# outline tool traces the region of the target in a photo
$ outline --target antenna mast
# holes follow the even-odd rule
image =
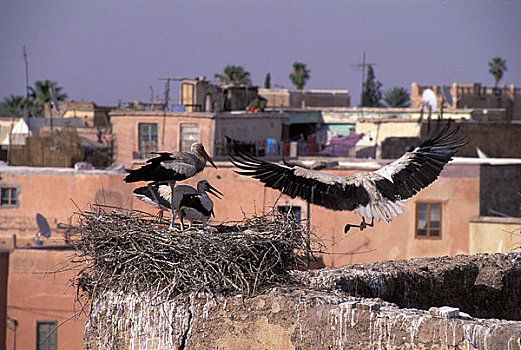
[[[362,87],[360,98],[360,105],[362,108],[363,100],[363,96],[365,81],[365,68],[368,66],[377,65],[377,63],[366,63],[366,53],[367,52],[363,51],[363,59],[362,63],[357,64],[356,66],[360,68],[361,66],[362,70],[362,83],[361,87]]]
[[[171,78],[168,78],[164,79],[160,78],[160,80],[166,80],[165,87],[165,101],[163,115],[162,137],[161,142],[161,146],[164,147],[165,136],[166,120],[166,115],[169,108],[169,102],[170,84]]]
[[[174,78],[168,77],[166,78],[158,78],[158,80],[163,81],[165,81],[165,102],[163,108],[163,125],[161,145],[164,147],[165,134],[166,120],[166,116],[168,109],[169,111],[170,89],[170,85],[171,81],[181,81],[186,78]]]
[[[26,47],[24,44],[23,49],[23,55],[25,67],[25,83],[26,97],[26,101],[28,100],[29,94],[28,72],[28,61],[26,49]],[[27,117],[28,112],[27,107],[27,102],[24,107],[24,117]]]

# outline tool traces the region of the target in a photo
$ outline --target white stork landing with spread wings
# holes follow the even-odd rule
[[[237,150],[235,155],[229,155],[230,161],[242,171],[234,171],[242,175],[250,176],[263,182],[266,186],[279,190],[292,198],[298,196],[311,203],[335,210],[346,210],[353,211],[362,217],[362,223],[358,225],[346,224],[345,233],[352,227],[359,227],[361,231],[368,226],[374,226],[374,220],[391,222],[392,218],[403,212],[402,208],[406,199],[412,196],[436,180],[444,166],[451,160],[457,149],[465,144],[462,137],[455,137],[459,126],[450,131],[450,119],[442,130],[436,130],[414,150],[407,152],[400,158],[374,172],[359,172],[343,177],[324,173],[307,169],[283,160],[283,164],[277,164],[261,160]],[[371,219],[371,223],[366,223],[365,218]]]
[[[216,168],[216,166],[205,150],[203,145],[199,143],[194,143],[191,147],[191,151],[187,152],[176,152],[170,153],[164,152],[154,153],[159,156],[147,160],[145,165],[140,168],[131,171],[123,180],[128,183],[132,182],[145,181],[150,182],[149,187],[153,183],[165,183],[169,185],[173,194],[174,193],[175,183],[192,177],[203,170],[206,165],[207,160]],[[174,221],[175,217],[172,209],[170,209],[171,213],[171,221],[170,228],[174,229]],[[170,196],[171,207],[174,208],[174,196]],[[154,201],[159,204],[159,199],[154,197]],[[151,189],[150,193],[155,193]]]

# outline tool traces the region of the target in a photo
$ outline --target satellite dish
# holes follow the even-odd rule
[[[59,112],[60,111],[59,106],[59,104],[56,96],[54,92],[54,89],[51,85],[51,88],[49,89],[51,97],[52,103],[53,106],[55,110]]]
[[[442,86],[443,99],[451,106],[453,105],[453,101],[452,97],[450,93],[450,88],[451,87],[443,85],[445,86]]]
[[[431,89],[427,89],[423,92],[422,97],[422,101],[423,107],[425,111],[435,111],[437,107],[436,99],[436,95],[434,93]]]
[[[38,213],[36,215],[36,221],[38,229],[37,237],[42,237],[49,238],[51,234],[51,231],[48,223],[44,216]]]

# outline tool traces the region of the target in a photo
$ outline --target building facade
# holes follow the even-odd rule
[[[187,151],[194,142],[201,142],[211,156],[225,158],[226,154],[226,137],[255,144],[257,148],[264,148],[266,153],[270,139],[278,144],[281,139],[283,124],[289,117],[283,113],[273,112],[264,112],[256,113],[235,111],[214,113],[202,112],[175,112],[153,111],[138,111],[122,109],[111,112],[111,118],[113,129],[115,162],[124,164],[128,169],[133,163],[140,164],[151,156],[151,152],[166,151]]]
[[[350,95],[348,90],[334,90],[326,89],[322,90],[316,89],[307,90],[281,89],[261,89],[258,90],[259,95],[266,99],[268,108],[299,108],[304,109],[309,107],[315,108],[350,107]]]
[[[411,85],[411,95],[410,93],[411,108],[420,108],[422,101],[422,95],[425,90],[429,89],[433,91],[436,97],[438,109],[443,104],[444,109],[467,109],[465,108],[490,110],[504,109],[506,112],[503,117],[501,114],[493,113],[483,116],[487,120],[521,120],[521,89],[514,86],[513,84],[507,87],[506,85],[496,88],[483,86],[479,83],[459,83],[455,82],[446,88],[449,96],[444,96],[443,87],[436,85],[427,85],[421,86],[414,81]],[[452,100],[452,104],[449,103],[448,99]]]

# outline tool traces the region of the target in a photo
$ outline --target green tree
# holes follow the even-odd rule
[[[214,78],[218,80],[221,85],[233,84],[234,85],[247,85],[251,84],[250,73],[246,71],[243,67],[239,66],[231,65],[227,65],[224,69],[222,74],[215,73]]]
[[[489,69],[489,73],[493,75],[495,83],[495,87],[497,88],[499,82],[503,76],[504,72],[507,71],[506,62],[506,61],[499,57],[495,57],[489,62],[488,63]]]
[[[362,100],[361,107],[381,107],[382,92],[380,90],[382,84],[375,79],[375,74],[372,65],[368,65],[368,71],[367,76],[362,93]]]
[[[394,87],[384,92],[383,100],[387,107],[396,107],[401,108],[410,106],[410,96],[408,92],[405,88],[401,87]]]
[[[3,117],[11,117],[20,118],[24,116],[24,111],[26,104],[26,98],[20,95],[14,95],[12,94],[8,97],[4,98],[4,101],[0,103],[0,115]]]
[[[271,76],[269,72],[266,75],[264,84],[264,88],[269,89],[271,88]]]
[[[308,69],[307,68],[305,63],[298,62],[294,62],[292,67],[290,71],[289,78],[294,85],[296,86],[297,90],[302,90],[306,83],[310,78],[310,70]]]
[[[61,92],[63,88],[58,86],[58,83],[55,81],[46,80],[42,81],[36,81],[34,87],[29,88],[30,91],[28,104],[29,112],[30,116],[40,117],[44,117],[44,107],[46,103],[53,101],[51,89],[57,101],[62,101],[66,100],[68,96]]]

